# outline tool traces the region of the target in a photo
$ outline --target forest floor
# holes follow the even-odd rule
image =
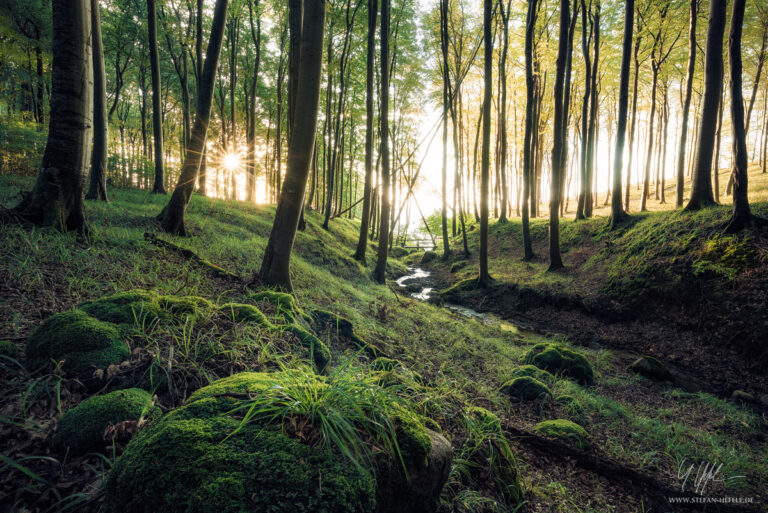
[[[320,217],[309,211],[307,231],[298,234],[293,269],[294,295],[305,309],[324,309],[348,318],[361,338],[420,374],[428,385],[421,404],[459,447],[467,435],[460,413],[470,405],[486,407],[500,416],[518,455],[518,471],[525,493],[522,511],[564,512],[764,511],[768,500],[768,421],[759,400],[765,381],[742,345],[722,345],[724,331],[739,335],[733,326],[699,328],[701,302],[735,301],[729,307],[760,320],[740,337],[750,344],[763,334],[764,303],[755,303],[764,291],[766,245],[762,234],[746,234],[725,238],[714,235],[718,225],[728,214],[724,207],[691,216],[676,213],[642,215],[617,233],[607,233],[604,219],[562,225],[566,271],[548,275],[544,260],[520,263],[519,222],[492,224],[491,271],[498,283],[485,301],[467,291],[458,298],[475,307],[532,323],[541,334],[519,332],[465,318],[393,291],[393,284],[375,286],[369,278],[373,259],[364,267],[351,259],[358,229],[353,221],[333,219],[330,231],[322,230]],[[195,196],[187,212],[191,238],[165,237],[244,279],[224,278],[174,252],[147,242],[143,233],[157,231],[153,218],[167,198],[144,192],[112,189],[110,204],[87,202],[87,214],[94,235],[84,244],[71,235],[6,224],[0,231],[0,337],[23,350],[27,336],[47,317],[110,293],[136,289],[201,296],[218,304],[244,300],[253,291],[245,284],[259,267],[275,209]],[[92,393],[75,380],[26,368],[23,353],[0,366],[4,397],[0,399],[1,505],[9,511],[19,511],[98,510],[100,484],[121,447],[108,455],[69,458],[50,449],[49,441],[59,415]],[[572,395],[584,409],[576,413],[552,399],[523,404],[498,391],[532,345],[553,341],[584,353],[595,369],[595,384],[587,387],[557,376],[550,385],[552,396]],[[286,348],[262,334],[258,354],[228,351],[205,361],[175,357],[174,368],[187,383],[181,396],[160,395],[157,403],[170,410],[192,390],[240,369],[270,368],[270,357]],[[557,418],[573,418],[587,430],[592,447],[585,451],[534,433],[536,422]],[[628,372],[626,366],[637,354],[656,354],[679,375],[691,378],[683,384],[657,383]],[[451,480],[444,493],[444,511],[494,511],[486,489],[460,490]],[[33,183],[28,179],[0,176],[0,206],[12,206]],[[438,261],[434,273],[446,286],[471,277],[476,270],[472,260],[456,272]],[[679,301],[679,311],[663,291],[691,281],[702,293],[699,302]],[[182,338],[213,348],[221,327],[188,327]],[[670,505],[669,497],[692,497],[744,503]],[[537,254],[545,255],[546,225],[536,219],[533,230]],[[727,396],[736,385],[754,396],[755,402],[733,401]],[[706,464],[718,467],[711,479],[696,479],[697,471]],[[406,264],[393,260],[388,271],[391,279],[406,272]],[[702,362],[706,352],[712,357],[700,371],[690,361]],[[720,355],[704,350],[720,340]],[[768,215],[768,204],[759,204],[754,210]],[[660,299],[659,308],[648,307],[649,298]],[[664,331],[688,318],[676,332]],[[355,356],[333,346],[342,358]],[[756,290],[739,294],[752,281]],[[406,263],[419,260],[417,254],[404,257]],[[676,343],[672,334],[689,334]],[[722,378],[713,375],[718,361]]]

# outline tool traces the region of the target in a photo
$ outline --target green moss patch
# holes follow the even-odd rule
[[[313,334],[304,328],[297,324],[288,324],[281,327],[282,331],[293,334],[299,341],[302,346],[308,351],[311,360],[315,366],[318,372],[324,372],[330,363],[331,359],[331,353],[326,344]]]
[[[551,396],[551,392],[547,386],[536,379],[529,376],[522,376],[524,377],[515,378],[502,385],[501,391],[513,398],[520,399],[524,401],[532,401]]]
[[[172,315],[179,316],[198,316],[206,311],[210,311],[214,309],[213,304],[205,298],[194,296],[183,296],[166,295],[158,297],[158,301],[160,307],[167,311]]]
[[[227,303],[218,307],[223,313],[236,322],[247,322],[266,327],[271,327],[271,324],[267,318],[257,307],[248,304],[234,303]]]
[[[292,323],[304,318],[304,313],[293,295],[286,293],[270,290],[266,290],[249,296],[249,300],[255,302],[265,302],[270,303],[276,307],[275,315],[284,318],[286,323]]]
[[[27,340],[26,354],[32,367],[40,366],[53,360],[58,362],[64,359],[63,370],[72,375],[86,375],[93,370],[122,362],[130,357],[130,351],[116,327],[112,324],[97,320],[80,310],[72,310],[52,316],[33,332]]]
[[[355,333],[353,323],[342,316],[323,310],[313,310],[308,313],[315,329],[318,333],[325,332],[336,338],[348,340],[356,349],[363,350],[368,357],[374,358],[378,355],[376,349],[367,343]]]
[[[150,292],[135,290],[115,294],[81,304],[79,308],[91,316],[102,321],[118,324],[133,324],[144,321],[152,321],[160,317],[161,311],[156,296]]]
[[[112,392],[105,395],[93,396],[63,414],[58,423],[58,430],[54,439],[54,445],[63,450],[69,449],[73,454],[79,454],[91,450],[100,450],[110,443],[104,436],[105,429],[109,426],[126,421],[139,421],[139,419],[159,416],[159,409],[152,407],[152,396],[144,390],[134,388]]]
[[[520,377],[531,377],[545,384],[551,384],[554,380],[554,376],[545,370],[530,364],[515,367],[511,372],[509,377],[512,379]]]
[[[574,397],[570,395],[561,395],[555,398],[555,402],[559,403],[567,413],[575,418],[580,419],[584,418],[584,410],[582,405],[580,401]]]
[[[524,359],[525,363],[531,364],[554,374],[560,374],[572,379],[581,384],[590,386],[593,382],[593,370],[591,365],[587,359],[581,354],[559,345],[553,344],[542,343],[536,345],[527,352]]]
[[[563,419],[557,419],[555,420],[549,420],[541,422],[536,425],[536,431],[546,436],[565,440],[570,442],[580,449],[585,450],[589,449],[590,445],[588,439],[588,434],[581,426],[569,420]]]

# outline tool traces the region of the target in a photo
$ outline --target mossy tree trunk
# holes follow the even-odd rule
[[[53,57],[50,119],[48,137],[40,171],[33,189],[12,211],[12,215],[39,226],[52,226],[62,230],[73,230],[85,235],[88,230],[84,213],[84,185],[92,139],[93,71],[91,60],[91,0],[52,0]]]
[[[265,284],[277,286],[286,290],[292,290],[290,275],[290,257],[299,223],[315,142],[319,103],[323,45],[326,5],[325,0],[312,0],[304,5],[304,13],[302,25],[296,98],[296,112],[303,114],[296,121],[291,130],[292,134],[288,150],[286,174],[283,182],[273,226],[259,273],[259,279]]]

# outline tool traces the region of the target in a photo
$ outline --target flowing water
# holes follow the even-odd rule
[[[534,330],[510,322],[490,313],[482,313],[461,305],[446,302],[440,305],[453,313],[462,316],[466,318],[475,320],[487,326],[494,325],[504,330],[523,335],[528,334],[536,334]],[[434,284],[431,279],[431,271],[418,267],[408,267],[408,273],[400,277],[396,280],[396,284],[403,290],[414,289],[409,285],[416,284],[420,285],[419,291],[410,292],[410,296],[421,301],[428,301],[434,289]]]

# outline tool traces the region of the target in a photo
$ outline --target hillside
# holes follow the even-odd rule
[[[310,211],[306,231],[298,235],[293,265],[295,316],[328,311],[350,321],[354,333],[339,320],[315,332],[330,349],[329,381],[344,383],[350,372],[371,372],[382,367],[381,356],[397,361],[399,394],[405,395],[412,410],[452,442],[454,460],[441,497],[441,511],[514,511],[519,501],[524,511],[661,511],[668,495],[690,496],[694,486],[680,488],[679,469],[705,462],[723,463],[721,475],[747,477],[710,484],[712,494],[753,498],[754,503],[767,500],[766,427],[758,407],[644,378],[626,370],[628,352],[593,343],[586,346],[579,330],[565,321],[557,334],[536,334],[507,324],[472,321],[369,280],[370,269],[350,259],[356,239],[356,223],[341,219],[332,220],[330,232],[320,228],[321,218]],[[165,198],[138,191],[113,190],[110,204],[87,203],[93,236],[86,244],[71,235],[13,225],[3,225],[0,246],[0,339],[23,351],[29,335],[48,317],[110,294],[142,289],[179,305],[193,296],[201,311],[166,325],[147,323],[138,317],[122,332],[132,349],[131,356],[95,387],[92,378],[74,379],[61,369],[40,369],[18,351],[5,348],[1,370],[5,394],[0,405],[3,461],[0,501],[10,511],[99,510],[117,492],[103,489],[102,482],[134,431],[117,438],[112,451],[71,456],[55,449],[59,417],[91,395],[117,388],[127,381],[150,389],[163,412],[180,407],[200,387],[239,371],[287,372],[318,356],[302,350],[300,332],[245,326],[202,310],[232,303],[257,305],[273,326],[285,321],[279,303],[271,304],[249,280],[259,265],[274,209],[195,196],[188,212],[191,238],[164,238],[239,277],[234,278],[145,239]],[[610,267],[652,265],[660,256],[632,249],[644,240],[632,232],[644,222],[647,233],[663,234],[683,222],[674,215],[652,214],[616,235],[601,232],[601,220],[564,226],[565,244],[575,249],[577,239],[600,251],[583,258],[579,273],[547,276],[538,263],[522,264],[508,258],[509,244],[515,244],[517,223],[493,226],[492,273],[501,282],[514,276],[545,299],[559,292],[573,298],[589,288],[587,274],[601,276],[610,284]],[[587,358],[591,377],[581,381],[566,373],[538,375],[548,390],[532,402],[510,391],[510,380],[520,376],[522,360],[535,358],[540,343],[573,349]],[[537,424],[548,419],[573,419],[587,431],[560,439]],[[0,177],[0,204],[9,206],[30,183],[28,179]],[[500,419],[502,432],[487,431],[487,416],[475,407],[487,408]],[[390,276],[405,274],[405,264],[392,261]],[[758,511],[747,506],[721,505],[722,511]],[[710,229],[725,213],[718,209],[699,217],[711,216]],[[539,253],[545,225],[535,222]],[[152,368],[165,373],[160,387]],[[638,302],[648,300],[645,290],[636,294]],[[472,274],[471,265],[464,270],[450,275]],[[764,258],[764,246],[757,246],[758,258]],[[565,254],[572,263],[577,249]],[[421,257],[416,254],[404,257],[407,262]]]

